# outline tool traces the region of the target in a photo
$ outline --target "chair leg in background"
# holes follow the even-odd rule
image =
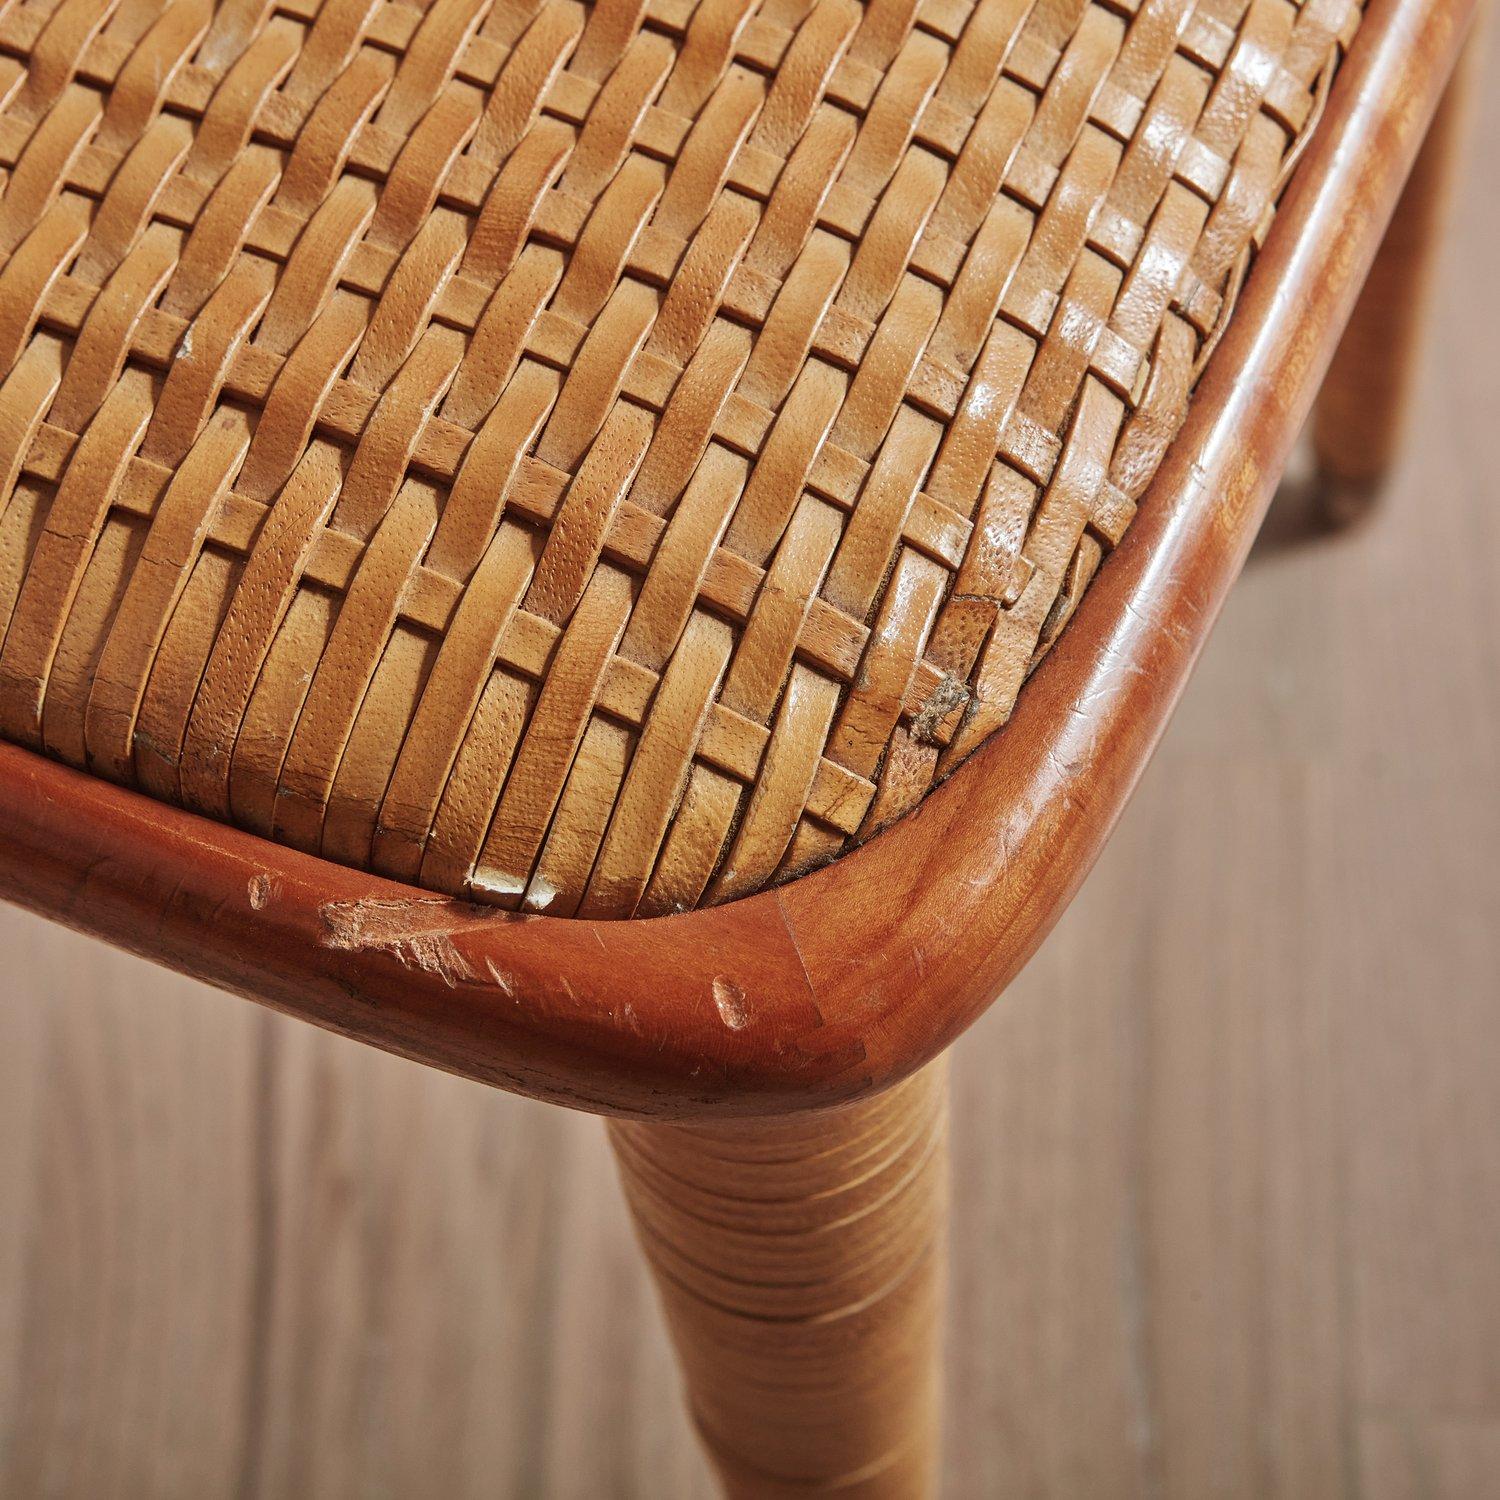
[[[696,1423],[731,1500],[836,1494],[843,1500],[921,1500],[935,1493],[940,1423],[940,1362],[947,1217],[947,1078],[941,1060],[883,1095],[835,1111],[724,1125],[675,1125],[611,1122],[609,1130],[635,1225],[660,1293]]]
[[[1398,455],[1408,415],[1413,382],[1420,367],[1423,333],[1433,277],[1448,217],[1449,200],[1464,141],[1467,100],[1481,47],[1471,37],[1437,112],[1321,390],[1314,413],[1313,439],[1323,520],[1339,526],[1365,515]]]

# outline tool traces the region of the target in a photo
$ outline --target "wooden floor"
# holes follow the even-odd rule
[[[1095,877],[1031,969],[957,1050],[955,1267],[947,1494],[951,1497],[1282,1497],[1471,1500],[1500,1496],[1500,334],[1494,153],[1500,142],[1500,91],[1490,90],[1480,128],[1484,152],[1451,249],[1418,445],[1382,516],[1356,536],[1260,555],[1240,585],[1167,741]],[[4,910],[0,941],[0,1496],[90,1500],[675,1499],[709,1494],[596,1121],[520,1102],[323,1035]]]

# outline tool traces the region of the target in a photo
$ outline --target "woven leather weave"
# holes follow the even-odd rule
[[[323,856],[452,893],[559,914],[644,916],[728,899],[828,860],[904,811],[998,726],[1121,531],[1183,417],[1191,385],[1359,16],[1356,0],[764,0],[432,0],[20,0],[0,14],[0,736]]]

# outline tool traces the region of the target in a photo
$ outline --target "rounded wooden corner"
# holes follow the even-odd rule
[[[996,996],[1039,944],[1091,866],[1147,760],[1247,549],[1310,405],[1453,61],[1473,0],[1402,0],[1371,8],[1180,433],[1125,538],[1103,567],[1061,640],[1024,689],[1012,719],[915,810],[861,848],[795,882],[721,906],[653,920],[600,922],[498,913],[320,861],[73,771],[12,746],[0,746],[0,894],[93,935],[345,1034],[500,1087],[594,1111],[648,1117],[751,1114],[830,1105],[894,1083],[946,1047]]]

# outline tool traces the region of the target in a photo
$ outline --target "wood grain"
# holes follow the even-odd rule
[[[1357,535],[1262,558],[1240,583],[1163,747],[1092,880],[1029,969],[954,1055],[955,1214],[947,1492],[950,1497],[1363,1497],[1367,1500],[1492,1500],[1500,1491],[1500,1024],[1499,965],[1500,526],[1495,196],[1468,193],[1438,291],[1437,339],[1415,413],[1418,438],[1381,513]],[[261,1012],[8,909],[0,931],[0,1496],[276,1500],[292,1496],[700,1500],[710,1494],[596,1122],[490,1092]],[[1481,150],[1500,145],[1500,97],[1481,99]]]

